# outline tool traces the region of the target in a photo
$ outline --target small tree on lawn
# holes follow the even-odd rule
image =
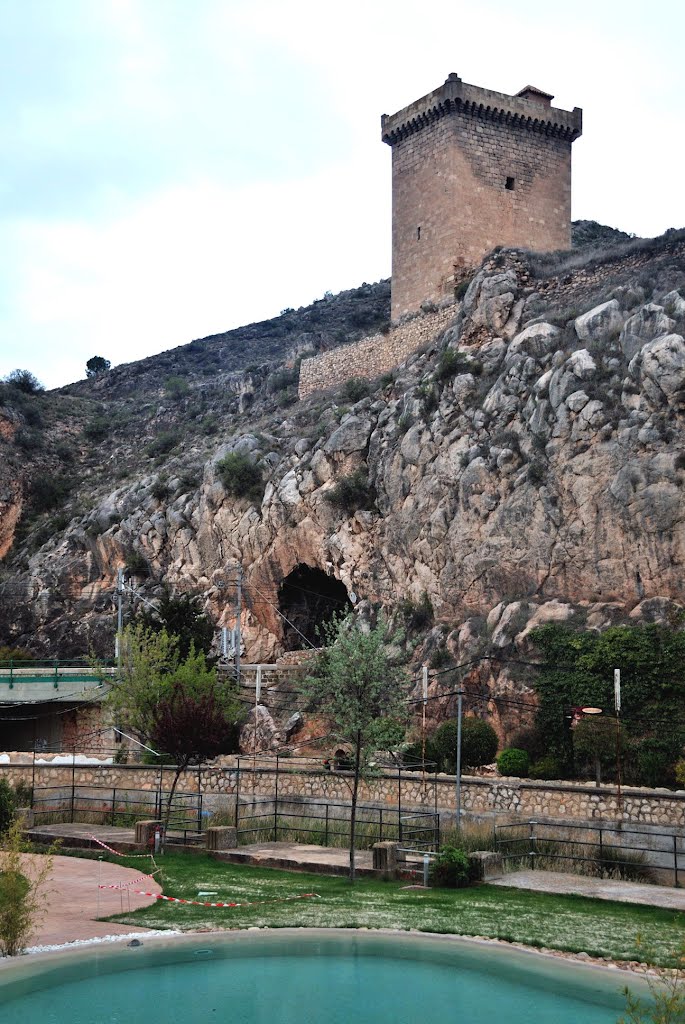
[[[405,675],[401,669],[390,662],[386,649],[388,638],[386,626],[382,622],[373,630],[364,630],[352,616],[326,623],[321,631],[325,646],[315,659],[311,673],[300,685],[309,707],[329,719],[334,735],[339,741],[351,745],[352,777],[349,781],[351,798],[349,863],[351,883],[355,881],[355,848],[357,803],[360,781],[373,770],[373,754],[379,750],[389,750],[401,741],[407,716]]]

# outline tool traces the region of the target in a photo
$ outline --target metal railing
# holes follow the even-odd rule
[[[6,661],[0,661],[0,683],[8,684],[10,690],[16,684],[52,682],[54,688],[58,690],[60,682],[66,683],[99,681],[102,675],[112,675],[115,671],[113,667],[104,665],[96,669],[89,661],[61,661],[56,659],[27,661],[10,659]]]
[[[685,870],[685,836],[674,832],[628,828],[616,823],[602,825],[554,823],[530,820],[526,822],[495,826],[495,843],[504,860],[516,860],[532,869],[550,869],[550,865],[563,864],[582,865],[588,873],[604,877],[610,876],[647,881],[658,875],[668,874],[677,888]]]
[[[62,823],[96,824],[123,827],[135,827],[136,820],[161,819],[166,815],[168,794],[160,789],[154,792],[123,787],[75,786],[47,786],[34,789],[31,804],[36,825]],[[171,842],[177,834],[182,836],[184,842],[196,841],[204,835],[205,827],[202,794],[176,793],[173,797],[167,835]]]
[[[278,841],[298,836],[310,841],[313,845],[340,846],[349,844],[351,807],[349,803],[316,800],[310,803],[294,798],[260,798],[244,804],[238,803],[236,809],[236,824],[239,838],[259,835],[262,840]],[[357,848],[369,848],[376,842],[386,840],[398,841],[417,850],[437,848],[439,837],[439,816],[433,812],[411,812],[399,813],[397,809],[365,805],[357,805],[355,833]]]

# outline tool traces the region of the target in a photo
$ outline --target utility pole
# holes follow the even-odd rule
[[[457,693],[457,736],[456,759],[456,782],[455,786],[456,824],[457,831],[459,831],[461,826],[461,764],[462,742],[462,701],[464,690],[460,687]]]
[[[241,622],[242,600],[242,566],[239,562],[237,569],[236,596],[236,616],[235,639],[235,667],[236,681],[238,686],[240,685],[241,675]]]
[[[620,724],[621,702],[621,676],[620,669],[614,669],[614,693],[616,724],[616,754],[617,776],[617,807],[619,814],[622,814],[622,802],[621,779],[622,768],[621,761],[621,729]]]
[[[115,657],[117,664],[117,669],[119,676],[121,675],[122,663],[122,643],[123,621],[123,596],[124,588],[123,583],[124,577],[123,568],[117,569],[117,630],[115,640]]]

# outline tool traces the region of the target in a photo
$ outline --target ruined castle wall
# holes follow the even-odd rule
[[[351,378],[373,378],[397,366],[423,345],[433,340],[437,333],[446,327],[455,314],[455,307],[451,306],[434,313],[421,315],[384,334],[377,334],[352,344],[342,346],[303,361],[300,368],[299,389],[299,399],[304,398],[316,391],[341,385]]]

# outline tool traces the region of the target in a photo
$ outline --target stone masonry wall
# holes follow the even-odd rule
[[[567,249],[570,243],[571,185],[571,142],[457,110],[393,145],[392,183],[393,195],[391,319],[418,308],[424,300],[438,301],[450,294],[465,269],[477,266],[485,254],[497,245],[545,251]]]
[[[623,789],[620,810],[616,787],[565,782],[553,783],[508,778],[496,779],[462,777],[462,810],[473,815],[493,815],[505,819],[553,818],[574,821],[622,821],[671,829],[685,827],[685,792],[628,787]],[[154,794],[160,786],[160,768],[120,765],[30,764],[30,755],[11,754],[9,763],[0,764],[0,777],[15,785],[20,782],[38,789],[45,786],[64,787],[65,807],[73,782],[76,787],[116,787],[119,800],[125,800],[125,790],[137,790]],[[208,808],[239,795],[241,801],[275,797],[276,775],[272,759],[240,757],[240,774],[237,757],[225,758],[222,766],[202,769],[199,781]],[[349,788],[346,773],[290,769],[281,763],[278,779],[278,796],[283,797],[349,802]],[[402,806],[451,813],[455,807],[455,778],[447,775],[428,776],[425,783],[417,773],[405,773],[400,778]],[[391,807],[398,805],[398,774],[388,774],[362,783],[359,801]],[[180,778],[179,791],[194,794],[198,792],[198,771],[191,769]],[[167,790],[171,783],[173,767],[162,769],[162,789]]]
[[[341,385],[351,378],[360,377],[368,379],[386,372],[401,363],[420,347],[433,339],[439,331],[445,328],[457,312],[453,305],[437,312],[416,317],[385,334],[377,334],[304,360],[301,364],[299,382],[299,398],[303,399],[316,391]]]

